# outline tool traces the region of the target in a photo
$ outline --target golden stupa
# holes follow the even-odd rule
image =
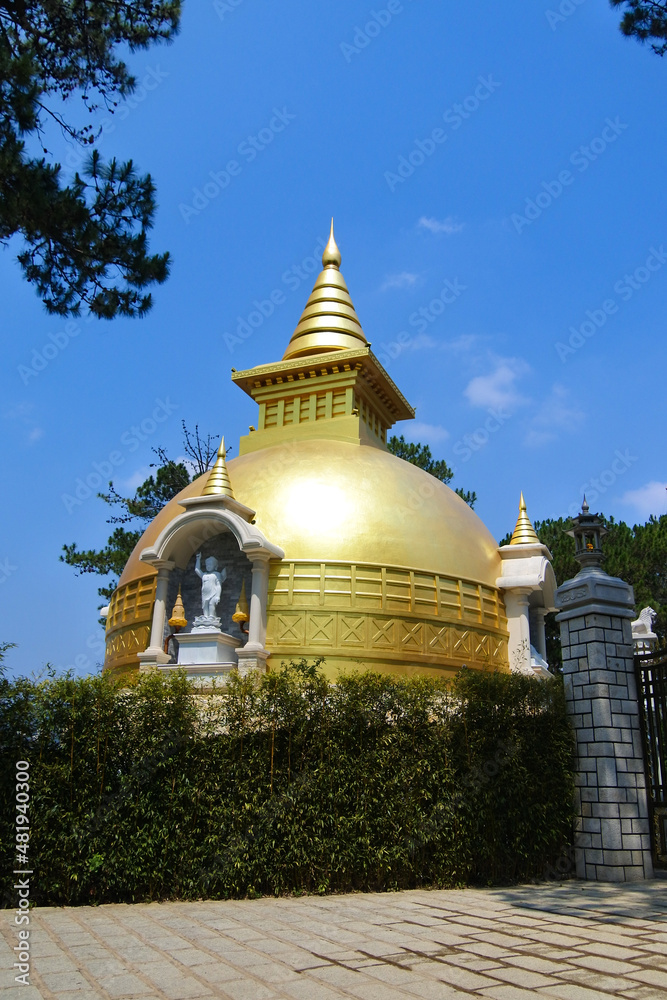
[[[387,433],[396,422],[413,418],[415,413],[370,349],[339,267],[341,257],[332,231],[323,255],[323,267],[281,361],[232,373],[232,381],[259,405],[258,427],[240,440],[239,456],[226,463],[223,443],[215,466],[170,501],[145,531],[128,562],[111,602],[107,622],[106,668],[117,672],[135,669],[151,638],[158,570],[146,561],[176,518],[208,501],[237,510],[285,555],[268,561],[268,585],[262,637],[272,665],[291,658],[323,656],[330,677],[341,669],[374,669],[402,673],[452,674],[463,665],[509,669],[507,616],[499,582],[503,564],[496,542],[477,515],[452,489],[386,450]],[[250,643],[259,634],[253,629],[251,600]]]

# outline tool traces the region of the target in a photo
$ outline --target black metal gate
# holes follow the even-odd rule
[[[651,653],[635,656],[635,665],[644,749],[654,865],[660,868],[667,868],[667,650],[663,649]]]

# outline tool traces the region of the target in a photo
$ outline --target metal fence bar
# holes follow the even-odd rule
[[[663,650],[635,656],[635,670],[639,700],[641,729],[644,751],[647,788],[653,846],[654,860],[660,868],[667,864],[667,653]]]

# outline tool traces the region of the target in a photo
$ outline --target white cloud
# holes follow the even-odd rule
[[[516,358],[497,358],[495,362],[495,368],[490,374],[474,377],[465,388],[464,393],[471,405],[487,409],[501,407],[511,410],[529,401],[518,392],[516,382],[530,370],[528,365],[523,360]]]
[[[115,485],[119,488],[129,493],[133,494],[140,485],[152,474],[154,475],[156,470],[148,466],[142,466],[128,477],[118,481]]]
[[[559,432],[572,433],[580,428],[585,418],[585,413],[580,407],[569,402],[569,390],[559,384],[554,384],[550,394],[546,397],[533,418],[523,443],[530,447],[539,447],[559,438]]]
[[[35,415],[36,405],[31,402],[23,401],[12,407],[4,410],[2,416],[7,420],[17,422],[23,426],[25,435],[25,439],[30,445],[41,439],[44,434],[44,429],[39,425]]]
[[[447,341],[442,344],[442,349],[455,354],[464,354],[470,352],[478,343],[480,338],[476,335],[470,334],[466,335],[464,334],[451,340]]]
[[[381,291],[386,291],[390,289],[400,289],[413,287],[419,280],[419,275],[405,271],[397,274],[387,276],[381,288]]]
[[[637,489],[628,491],[621,497],[621,502],[633,507],[642,517],[647,518],[651,515],[658,516],[667,513],[667,482],[652,481]]]
[[[412,337],[406,347],[413,351],[426,350],[438,350],[442,346],[440,342],[427,334],[417,334],[416,336]]]
[[[417,442],[425,442],[429,444],[437,445],[447,440],[450,436],[450,432],[440,425],[433,425],[417,421],[412,421],[406,431],[406,436],[411,440]]]
[[[435,235],[444,234],[449,236],[457,233],[463,230],[465,224],[456,222],[451,215],[440,221],[433,217],[422,216],[418,222],[418,227],[425,229]]]

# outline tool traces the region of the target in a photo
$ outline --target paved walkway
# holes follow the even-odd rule
[[[3,1000],[87,1000],[131,998],[170,1000],[221,998],[228,1000],[339,1000],[344,997],[359,1000],[461,1000],[465,997],[517,1000],[538,996],[563,1000],[602,1000],[611,996],[645,1000],[667,1000],[667,881],[618,886],[574,882],[493,890],[430,891],[219,902],[176,903],[69,908],[42,908],[32,911],[30,987],[14,985],[11,967],[16,940],[12,913],[0,910],[0,990]]]

